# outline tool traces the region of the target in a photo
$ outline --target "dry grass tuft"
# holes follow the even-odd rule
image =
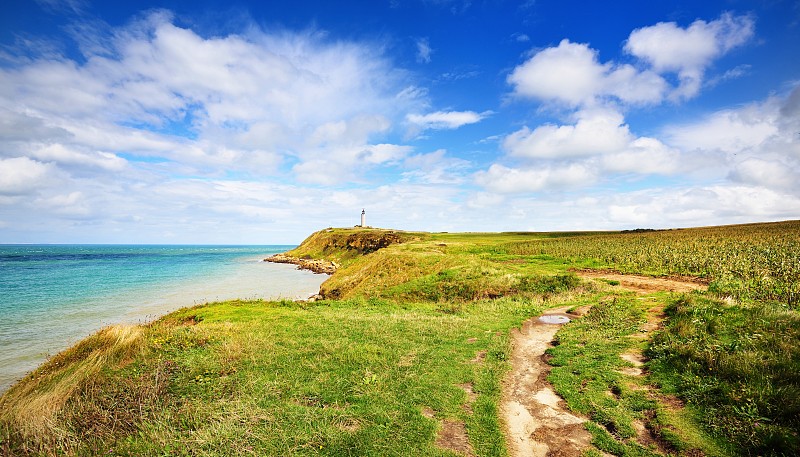
[[[129,361],[141,349],[143,342],[143,328],[139,326],[126,326],[118,325],[104,328],[75,346],[55,356],[0,397],[0,425],[8,434],[45,448],[47,444],[62,439],[66,432],[56,427],[56,418],[62,408],[72,395],[90,381],[104,366],[117,365]]]

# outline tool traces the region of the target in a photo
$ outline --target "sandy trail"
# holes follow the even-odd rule
[[[573,415],[565,409],[564,403],[552,389],[546,378],[551,368],[543,359],[545,350],[549,347],[560,325],[544,323],[538,317],[526,321],[521,330],[513,330],[512,370],[505,382],[501,410],[507,429],[506,441],[511,456],[579,456],[589,445],[592,438],[582,425],[587,419]],[[577,317],[564,314],[568,307],[562,307],[550,311],[544,314],[573,318]]]
[[[577,416],[568,411],[563,401],[553,390],[546,378],[551,370],[543,356],[566,317],[572,319],[579,315],[564,314],[569,307],[561,307],[526,321],[521,330],[512,330],[512,370],[504,383],[501,413],[506,425],[506,440],[511,457],[579,456],[590,446],[591,436],[584,426],[585,418]],[[696,278],[671,277],[660,278],[637,275],[627,275],[606,271],[578,270],[576,274],[581,277],[611,281],[617,281],[619,288],[645,294],[657,291],[686,292],[707,288],[706,284]],[[640,354],[622,354],[623,358],[633,364],[628,375],[642,375],[642,360]],[[652,315],[645,327],[657,328],[659,319]],[[585,309],[578,314],[586,314]],[[660,309],[652,310],[660,313]]]
[[[622,274],[599,270],[574,270],[575,274],[582,278],[587,278],[600,279],[618,282],[621,288],[634,291],[641,293],[648,293],[658,291],[683,292],[690,292],[694,290],[699,290],[707,288],[707,284],[696,278],[680,277],[667,277],[663,278],[628,274]]]

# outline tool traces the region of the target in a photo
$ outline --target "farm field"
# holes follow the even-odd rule
[[[797,455],[800,445],[800,220],[775,223],[660,231],[567,233],[418,233],[373,229],[328,229],[317,232],[289,254],[298,258],[334,261],[340,267],[321,287],[321,298],[313,301],[229,301],[180,310],[146,326],[109,327],[52,359],[0,397],[0,449],[8,455],[516,455],[516,447],[508,442],[504,412],[507,384],[519,348],[514,329],[527,328],[525,322],[557,307],[574,320],[557,328],[544,356],[547,366],[543,380],[560,398],[558,407],[581,419],[579,429],[588,436],[586,447],[573,455]],[[548,444],[544,427],[532,436]]]

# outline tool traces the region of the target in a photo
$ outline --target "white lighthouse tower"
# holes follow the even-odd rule
[[[366,210],[362,209],[361,218],[361,222],[360,226],[363,228],[364,227],[366,227],[365,220],[365,211]]]

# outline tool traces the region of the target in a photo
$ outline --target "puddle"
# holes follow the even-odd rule
[[[562,315],[550,315],[546,314],[539,317],[538,321],[547,324],[555,324],[557,325],[564,324],[570,321],[569,317]]]

